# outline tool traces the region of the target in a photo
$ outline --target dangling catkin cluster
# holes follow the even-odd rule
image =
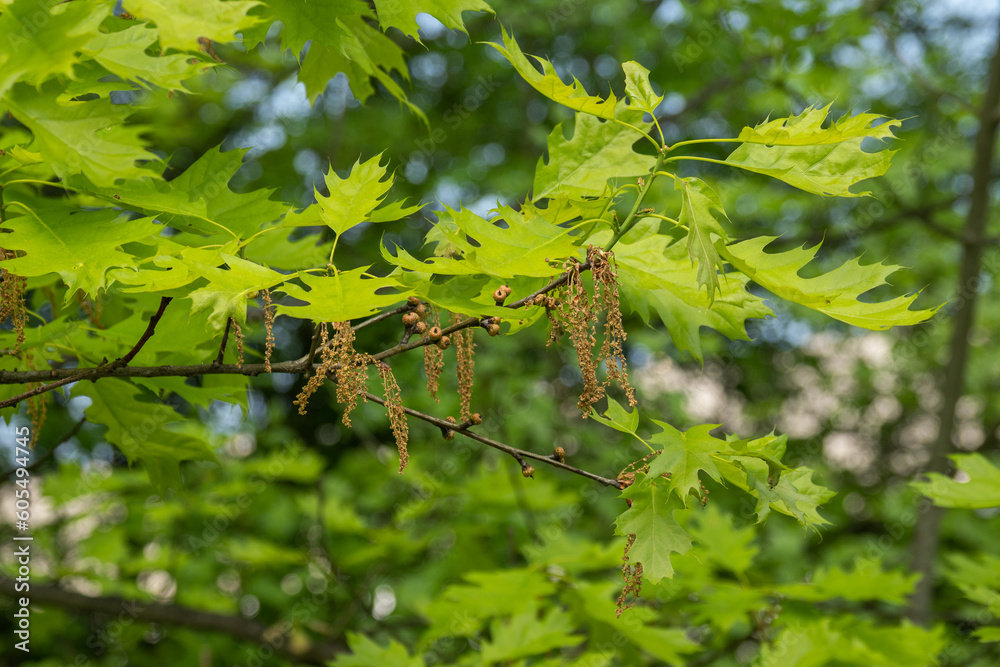
[[[629,552],[636,538],[635,534],[629,534],[624,551],[622,569],[624,584],[623,589],[617,600],[617,607],[616,616],[620,617],[624,610],[633,608],[641,592],[643,566],[642,563],[631,564],[629,560]]]
[[[441,402],[437,394],[439,386],[439,379],[443,369],[443,350],[436,345],[426,345],[423,347],[424,359],[424,368],[427,379],[427,389],[437,403]],[[440,320],[439,315],[436,310],[432,308],[428,318],[430,324],[432,325],[429,330],[432,336],[436,329],[440,339]]]
[[[310,398],[322,384],[335,361],[331,351],[326,345],[329,339],[327,323],[320,323],[320,348],[321,362],[319,367],[311,377],[293,402],[298,408],[298,414],[307,415],[307,406]]]
[[[587,257],[593,272],[594,292],[591,299],[582,280],[579,264],[573,262],[567,265],[567,280],[554,315],[551,311],[552,302],[544,299],[535,300],[537,305],[545,305],[552,324],[549,343],[560,337],[564,330],[568,330],[577,355],[584,386],[578,404],[585,417],[589,415],[592,406],[604,396],[606,389],[613,380],[625,391],[630,405],[636,404],[634,391],[628,381],[623,344],[626,337],[620,307],[616,265],[613,254],[592,246],[588,248]],[[606,315],[603,342],[595,358],[596,327],[602,312]],[[597,369],[603,361],[607,366],[607,380],[598,382]]]
[[[459,394],[461,403],[461,421],[470,420],[472,414],[471,401],[474,379],[474,351],[476,346],[473,340],[473,328],[465,328],[454,332],[451,337],[455,341],[457,360],[457,374]],[[451,317],[452,325],[462,321],[462,315],[452,312]]]
[[[242,367],[244,360],[244,349],[243,345],[244,339],[244,335],[238,322],[234,319],[232,322],[234,335],[236,340],[237,348],[237,367]]]
[[[570,337],[578,357],[578,362],[584,385],[578,404],[585,417],[589,414],[592,405],[599,400],[603,394],[603,389],[597,379],[596,373],[597,365],[594,359],[592,350],[596,342],[595,327],[597,316],[595,308],[596,303],[591,300],[583,283],[578,264],[574,261],[568,268],[569,272],[564,296],[561,300],[559,317],[569,331]]]
[[[27,410],[31,421],[31,440],[30,447],[33,448],[37,442],[43,425],[45,421],[47,413],[46,394],[43,393],[29,398]],[[34,356],[30,351],[26,355],[26,365],[29,370],[36,370]],[[39,387],[39,383],[31,383],[27,385],[29,390]]]
[[[371,362],[370,355],[357,353],[353,346],[355,338],[353,327],[347,322],[333,323],[334,335],[329,347],[331,358],[338,366],[336,373],[336,400],[345,406],[342,421],[347,428],[351,426],[350,414],[357,405],[358,398],[364,396],[367,390],[368,366]],[[323,352],[328,352],[325,346]]]
[[[380,362],[378,367],[385,394],[385,405],[399,453],[400,460],[398,473],[402,474],[408,462],[407,446],[408,442],[408,427],[402,402],[400,390],[389,365],[384,362]]]
[[[602,360],[606,363],[607,379],[605,387],[613,380],[624,390],[631,407],[637,404],[635,393],[628,380],[623,344],[627,336],[623,327],[618,288],[616,263],[612,252],[605,252],[598,247],[590,246],[588,250],[588,259],[591,263],[594,280],[594,300],[605,313],[605,327],[603,344],[597,360],[598,365]]]
[[[25,327],[27,315],[24,301],[27,281],[25,277],[15,275],[4,269],[0,268],[0,324],[10,317],[16,334],[16,341],[13,353],[18,354],[25,339]],[[10,259],[16,256],[14,251],[0,248],[0,259]]]
[[[275,315],[272,306],[270,293],[268,289],[263,289],[262,295],[264,306],[264,323],[266,332],[265,353],[265,371],[271,373],[271,364],[270,360],[275,343],[275,338],[273,332],[274,319]]]

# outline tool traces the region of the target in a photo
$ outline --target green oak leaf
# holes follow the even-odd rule
[[[106,439],[122,451],[130,463],[142,461],[151,481],[158,489],[179,488],[181,483],[179,463],[185,460],[217,461],[211,445],[203,439],[184,432],[180,415],[167,405],[154,401],[151,394],[126,381],[115,378],[104,378],[98,382],[80,382],[75,384],[72,391],[73,396],[88,396],[93,402],[86,410],[87,421],[107,427]]]
[[[224,243],[236,238],[247,239],[259,231],[262,225],[280,218],[289,209],[287,204],[269,198],[274,189],[262,188],[246,193],[237,193],[230,189],[228,183],[243,164],[243,158],[248,149],[234,149],[223,152],[220,146],[207,151],[183,172],[169,181],[164,181],[154,178],[130,179],[112,188],[97,189],[96,193],[107,202],[154,216],[177,230],[197,232],[211,236],[219,235],[219,242]]]
[[[887,283],[885,279],[900,267],[880,263],[861,265],[859,259],[853,259],[827,273],[811,278],[803,278],[798,274],[815,256],[820,245],[808,249],[803,247],[779,253],[765,253],[764,248],[777,238],[764,236],[729,245],[718,244],[719,253],[738,270],[779,297],[807,307],[849,324],[871,330],[883,330],[893,326],[914,325],[929,319],[938,309],[912,310],[908,308],[918,295],[902,296],[879,302],[862,302],[857,299],[866,292]]]
[[[752,128],[746,126],[737,138],[743,142],[770,145],[781,145],[800,146],[833,144],[868,137],[881,140],[894,137],[892,129],[901,126],[901,121],[876,114],[864,113],[844,116],[827,128],[822,127],[833,103],[821,108],[809,107],[799,115],[764,122]],[[872,127],[872,122],[886,120],[877,127]]]
[[[382,153],[365,162],[357,161],[346,178],[341,179],[332,169],[324,176],[329,193],[325,196],[316,191],[317,203],[300,212],[288,213],[283,222],[283,226],[309,226],[324,224],[332,229],[339,236],[363,222],[386,222],[395,221],[418,212],[424,205],[406,206],[404,202],[392,202],[378,208],[393,182],[392,176],[386,177],[386,168],[379,164]]]
[[[631,107],[641,110],[655,117],[655,110],[663,100],[663,96],[656,95],[649,81],[649,70],[633,60],[621,64],[625,75],[626,93],[631,101]]]
[[[108,99],[99,99],[62,106],[54,100],[62,88],[56,81],[45,83],[39,91],[24,84],[17,84],[0,102],[13,116],[30,130],[34,138],[31,149],[43,155],[47,163],[60,178],[66,179],[77,174],[83,174],[96,186],[112,186],[116,180],[123,178],[139,178],[150,173],[136,165],[137,160],[156,160],[157,156],[145,150],[139,138],[145,129],[140,125],[125,125],[125,120],[133,111],[129,106],[112,104]]]
[[[768,121],[754,128],[745,128],[738,137],[743,143],[725,159],[726,164],[773,177],[810,193],[828,196],[859,197],[871,192],[851,192],[850,187],[863,180],[884,175],[896,151],[888,150],[872,153],[861,150],[864,138],[880,140],[893,137],[891,129],[899,126],[900,121],[892,120],[873,128],[871,123],[884,117],[873,114],[845,117],[825,130],[821,126],[828,112],[828,106],[821,109],[809,108],[798,116]]]
[[[542,68],[542,73],[536,69],[521,50],[513,37],[502,28],[503,45],[490,42],[486,43],[502,54],[514,67],[524,80],[549,99],[577,111],[610,120],[615,118],[618,101],[612,92],[606,99],[589,95],[581,83],[575,77],[572,84],[567,84],[562,81],[551,62],[545,59],[533,56]]]
[[[93,299],[114,282],[114,274],[108,274],[113,269],[122,267],[132,269],[137,267],[136,257],[120,248],[123,244],[156,235],[162,229],[149,218],[130,219],[120,211],[107,209],[97,210],[78,210],[59,204],[59,200],[38,201],[28,198],[26,205],[32,207],[30,215],[19,206],[9,206],[5,227],[13,231],[3,236],[3,245],[6,249],[23,251],[25,256],[3,261],[2,266],[13,273],[28,277],[58,273],[69,288],[65,295],[67,301],[72,300],[74,293],[80,289]]]
[[[673,492],[686,508],[691,493],[701,497],[699,474],[703,471],[717,482],[722,482],[722,477],[716,462],[721,455],[728,454],[733,450],[728,442],[710,435],[710,431],[718,427],[718,424],[698,425],[683,433],[665,422],[653,420],[663,431],[650,437],[649,441],[654,448],[664,450],[650,461],[648,475],[652,478],[670,472],[670,478],[661,482],[669,492]]]
[[[222,330],[228,319],[232,318],[241,324],[246,324],[247,299],[249,293],[271,288],[284,282],[287,276],[255,263],[232,255],[222,254],[221,258],[228,268],[191,261],[187,263],[192,272],[206,279],[208,284],[193,291],[187,296],[193,303],[193,312],[205,309],[210,310],[209,323],[217,330]]]
[[[397,99],[426,123],[425,115],[409,102],[403,90],[390,74],[395,71],[405,80],[409,79],[403,49],[371,24],[376,17],[369,4],[361,0],[343,0],[336,2],[310,2],[306,0],[270,0],[251,12],[265,21],[258,27],[244,32],[247,49],[264,40],[269,26],[275,21],[281,21],[283,27],[280,37],[282,45],[290,50],[300,63],[299,80],[305,85],[308,98],[312,102],[324,91],[329,81],[338,73],[344,72],[354,97],[364,103],[375,91],[370,79],[375,78]]]
[[[640,136],[633,127],[609,121],[603,121],[586,113],[577,113],[572,139],[566,139],[561,123],[554,128],[547,141],[548,161],[540,157],[536,167],[532,199],[534,201],[560,195],[578,198],[603,195],[609,179],[647,175],[656,162],[655,156],[638,154],[632,147]],[[641,112],[629,109],[623,100],[618,103],[617,114],[639,130],[647,130],[652,124],[643,122]]]
[[[508,620],[495,619],[490,626],[491,640],[483,644],[480,657],[484,664],[507,663],[522,658],[545,653],[554,649],[576,646],[587,639],[576,632],[577,626],[572,616],[558,607],[553,607],[541,616],[538,609],[531,609],[514,616]]]
[[[719,277],[716,268],[723,269],[723,263],[715,246],[716,241],[728,242],[728,238],[721,224],[722,219],[728,220],[722,203],[717,194],[703,181],[697,178],[675,178],[675,189],[682,192],[682,204],[679,223],[688,227],[688,255],[692,262],[697,264],[699,288],[703,284],[707,289],[710,305],[714,302],[715,292],[720,289]]]
[[[982,454],[954,454],[950,456],[958,469],[968,477],[967,481],[961,482],[951,477],[936,473],[927,473],[928,481],[914,481],[909,484],[920,493],[930,498],[936,505],[947,508],[984,509],[1000,506],[1000,469]]]
[[[110,7],[100,3],[69,3],[58,0],[18,0],[3,4],[3,10],[0,14],[0,84],[0,97],[4,96],[16,82],[23,81],[37,87],[49,79],[58,76],[73,78],[73,66],[79,61],[79,53],[110,12]]]
[[[720,283],[719,292],[710,304],[706,290],[699,289],[696,268],[690,261],[684,244],[658,232],[658,222],[650,220],[641,222],[614,248],[621,288],[626,298],[621,300],[648,323],[652,311],[659,315],[677,348],[691,353],[697,360],[702,358],[700,327],[709,327],[734,340],[750,340],[744,325],[748,318],[761,318],[773,314],[761,298],[745,289],[749,279],[739,272],[729,272]],[[611,236],[611,232],[605,230],[590,237],[587,242],[604,245]]]
[[[282,315],[325,322],[342,322],[374,314],[381,308],[397,303],[413,293],[391,277],[363,277],[369,267],[365,266],[347,271],[341,271],[333,276],[315,276],[300,272],[297,277],[308,287],[308,291],[291,282],[285,282],[279,290],[289,296],[306,302],[306,305],[276,304],[276,312]],[[385,294],[377,293],[388,288],[395,288],[392,293]]]
[[[329,665],[333,667],[369,667],[373,665],[392,665],[400,667],[423,667],[424,663],[423,658],[410,656],[405,646],[391,638],[385,648],[362,634],[353,632],[346,632],[347,642],[350,653],[339,653]]]
[[[858,561],[854,570],[848,571],[836,566],[829,568],[819,567],[808,583],[798,583],[776,587],[775,592],[785,597],[810,602],[818,602],[840,598],[855,602],[878,600],[898,605],[904,605],[920,578],[920,573],[909,573],[899,570],[883,571],[881,560],[869,561]]]
[[[214,66],[214,62],[196,60],[192,62],[191,54],[163,54],[155,57],[147,54],[147,50],[158,40],[158,32],[147,24],[139,24],[118,32],[97,32],[81,48],[82,53],[92,58],[108,71],[127,81],[152,84],[168,90],[184,89],[182,82],[198,75],[204,68]]]
[[[491,7],[482,0],[376,0],[375,5],[380,26],[384,32],[393,27],[399,29],[403,34],[414,39],[420,43],[416,14],[426,13],[437,19],[447,28],[468,33],[461,15],[465,11],[469,11],[494,13]]]
[[[519,277],[551,277],[562,272],[562,268],[547,261],[573,256],[579,253],[579,237],[569,235],[572,229],[554,225],[529,211],[518,211],[506,206],[500,206],[497,217],[487,220],[463,208],[457,211],[447,207],[438,213],[439,220],[435,227],[437,238],[444,238],[460,257],[433,257],[421,262],[398,245],[395,257],[383,245],[382,256],[390,263],[412,271],[442,275],[473,275],[482,274],[503,279]]]
[[[639,413],[638,409],[634,409],[630,412],[626,411],[624,407],[611,397],[607,397],[608,407],[602,415],[598,415],[595,410],[590,416],[596,421],[621,432],[631,435],[643,442],[646,442],[636,434],[639,423]]]
[[[635,534],[635,540],[629,552],[629,558],[632,563],[643,563],[643,578],[653,583],[673,576],[674,570],[669,558],[672,553],[686,554],[693,546],[691,537],[678,523],[674,517],[674,511],[685,509],[683,503],[670,489],[666,480],[638,473],[633,484],[622,491],[620,497],[632,500],[632,507],[617,517],[615,534],[624,536]]]
[[[183,0],[126,0],[123,7],[140,20],[153,20],[158,27],[160,44],[164,49],[173,48],[180,50],[199,50],[199,38],[206,38],[212,41],[226,43],[234,40],[237,33],[260,22],[257,17],[247,15],[248,11],[261,3],[254,0],[230,0],[225,2],[218,0],[200,0],[194,3]]]

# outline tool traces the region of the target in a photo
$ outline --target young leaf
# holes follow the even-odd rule
[[[608,407],[602,416],[593,411],[590,416],[596,421],[616,430],[630,435],[642,441],[639,437],[636,432],[639,422],[639,413],[638,409],[633,409],[631,413],[625,410],[623,406],[614,399],[607,396]]]
[[[698,425],[683,433],[663,421],[653,420],[663,430],[648,439],[655,448],[662,448],[663,452],[650,462],[648,476],[654,478],[664,473],[670,473],[670,478],[661,482],[669,492],[673,492],[686,508],[691,493],[701,496],[699,473],[703,471],[716,481],[721,482],[722,478],[715,461],[719,455],[731,451],[730,444],[709,434],[719,424]]]
[[[682,243],[673,241],[667,236],[656,232],[657,227],[646,227],[632,230],[641,233],[637,238],[631,234],[615,246],[614,250],[619,269],[621,288],[628,298],[623,300],[648,323],[651,309],[659,315],[676,346],[701,359],[700,327],[710,327],[734,340],[748,340],[744,322],[750,318],[761,318],[773,314],[761,298],[746,291],[748,278],[739,272],[730,272],[721,283],[714,300],[710,305],[707,292],[698,288],[697,268],[692,264]],[[603,244],[611,235],[606,231],[589,237],[588,242]]]
[[[249,48],[264,40],[270,25],[279,20],[283,26],[280,37],[283,48],[289,48],[300,64],[298,79],[305,85],[307,97],[313,103],[336,73],[344,72],[354,97],[364,103],[375,91],[370,79],[375,78],[396,98],[427,123],[424,114],[409,102],[404,91],[390,75],[394,70],[406,81],[409,77],[403,51],[395,42],[370,24],[376,17],[369,4],[361,0],[344,0],[337,2],[307,2],[303,0],[269,0],[266,4],[251,11],[263,19],[262,25],[244,32],[245,45]]]
[[[125,80],[143,84],[147,82],[168,90],[183,89],[182,82],[199,74],[204,68],[214,66],[214,62],[192,61],[190,54],[163,54],[156,57],[146,54],[147,49],[158,40],[158,32],[147,24],[141,24],[116,32],[96,32],[82,48],[81,52],[91,57],[108,71]]]
[[[212,310],[208,320],[216,330],[221,330],[225,325],[228,318],[232,318],[241,324],[246,324],[247,295],[252,292],[271,288],[284,282],[287,276],[257,264],[232,255],[222,254],[221,259],[229,267],[225,269],[195,262],[188,262],[192,271],[208,280],[208,285],[199,288],[187,295],[193,303],[193,313],[206,308]]]
[[[159,39],[162,49],[175,48],[179,50],[196,50],[200,48],[199,39],[206,38],[212,41],[226,43],[234,40],[237,33],[259,22],[257,17],[247,15],[248,10],[262,3],[256,1],[230,0],[225,2],[218,0],[200,0],[196,3],[190,3],[183,0],[127,0],[125,8],[141,20],[153,20],[159,29]]]
[[[606,99],[589,95],[581,83],[574,77],[572,84],[566,84],[560,78],[551,62],[545,59],[533,56],[543,69],[541,73],[534,67],[522,51],[512,36],[502,28],[503,46],[490,42],[486,43],[501,53],[514,67],[524,80],[541,93],[550,99],[574,110],[609,120],[615,118],[618,100],[611,92]]]
[[[415,19],[419,13],[428,13],[449,29],[468,33],[461,15],[465,11],[494,13],[491,7],[482,0],[433,0],[433,2],[419,2],[415,0],[376,0],[375,5],[380,26],[384,32],[393,27],[399,29],[403,34],[414,39],[419,43],[419,26]]]
[[[983,509],[1000,506],[1000,469],[984,456],[977,453],[971,454],[955,454],[950,456],[957,468],[968,477],[968,481],[960,482],[950,477],[936,473],[927,473],[928,481],[915,481],[910,483],[913,488],[933,501],[935,505],[948,508]]]
[[[809,583],[797,583],[776,588],[775,592],[785,597],[812,602],[819,602],[840,598],[855,602],[878,600],[898,605],[904,605],[920,577],[919,573],[909,573],[899,570],[883,571],[881,560],[875,562],[858,560],[854,569],[849,572],[835,566],[831,568],[821,567],[816,571]]]
[[[715,292],[720,289],[717,268],[722,269],[723,263],[715,247],[716,241],[728,242],[728,238],[720,223],[722,219],[728,220],[721,201],[716,193],[703,180],[692,178],[675,178],[675,189],[682,192],[682,205],[679,222],[688,227],[688,255],[692,262],[697,264],[699,289],[702,284],[707,288],[709,306],[714,302]]]
[[[809,107],[797,116],[767,121],[752,128],[746,126],[738,137],[741,142],[771,145],[803,146],[832,144],[869,137],[881,140],[894,137],[892,129],[901,126],[901,121],[876,114],[864,113],[844,116],[828,128],[822,126],[833,103],[821,108]],[[872,128],[873,122],[885,119],[886,122]]]
[[[621,64],[625,75],[626,93],[631,101],[631,107],[641,110],[655,117],[655,110],[663,100],[663,96],[656,95],[649,81],[649,71],[637,62],[629,61]]]
[[[341,653],[329,664],[333,667],[368,667],[372,665],[397,665],[401,667],[423,667],[424,663],[423,658],[410,656],[405,646],[394,640],[390,639],[387,646],[383,647],[362,634],[353,632],[346,632],[347,644],[351,652],[347,654]]]
[[[371,315],[379,309],[404,299],[411,293],[408,289],[387,294],[376,293],[387,288],[401,289],[400,283],[392,278],[362,277],[369,267],[365,266],[348,271],[342,271],[333,276],[315,276],[302,272],[297,276],[308,287],[308,291],[293,283],[285,282],[279,290],[294,298],[307,302],[307,305],[276,304],[276,312],[281,315],[327,322],[340,322]]]
[[[544,653],[553,649],[574,646],[586,640],[584,636],[575,633],[576,627],[568,613],[559,608],[549,608],[549,612],[540,617],[537,609],[532,609],[517,615],[506,621],[498,619],[491,623],[491,640],[482,646],[481,658],[484,664],[505,663],[521,658]]]
[[[235,149],[223,152],[220,146],[207,151],[183,172],[166,183],[150,177],[128,180],[112,188],[101,188],[96,191],[107,202],[156,216],[161,221],[179,230],[199,232],[211,236],[220,235],[222,243],[234,238],[245,239],[257,232],[263,224],[276,220],[289,209],[287,204],[270,199],[273,189],[262,188],[246,193],[236,193],[230,189],[228,183],[242,166],[247,148]]]
[[[26,203],[33,211],[29,214],[20,207],[9,207],[10,215],[4,225],[13,232],[3,236],[3,246],[8,249],[24,251],[25,256],[6,260],[0,266],[16,274],[30,277],[58,273],[69,288],[65,296],[68,301],[78,288],[93,298],[115,281],[107,272],[118,267],[137,268],[136,257],[120,249],[120,245],[158,234],[161,228],[148,218],[130,219],[120,211],[106,209],[93,211],[71,209],[54,199],[38,201],[26,198]]]
[[[59,0],[20,0],[5,3],[0,14],[0,60],[0,98],[19,80],[37,87],[50,78],[58,76],[73,77],[73,66],[79,61],[78,53],[109,13],[110,7],[101,4],[83,3],[66,3]]]
[[[438,214],[439,220],[434,229],[460,254],[460,258],[450,257],[435,257],[420,262],[399,245],[394,258],[383,245],[382,254],[386,261],[409,270],[440,275],[471,275],[482,274],[504,279],[520,276],[535,277],[547,277],[559,274],[563,270],[558,266],[552,266],[546,261],[578,255],[580,238],[570,235],[571,230],[551,224],[543,218],[528,211],[516,211],[506,206],[500,206],[498,217],[488,221],[463,208],[457,211],[447,207]],[[500,226],[501,221],[507,228]]]
[[[819,245],[807,249],[803,247],[776,254],[765,253],[764,248],[777,238],[763,236],[726,246],[719,244],[719,253],[737,269],[759,284],[780,297],[816,310],[845,323],[871,330],[881,330],[896,326],[914,325],[930,318],[939,308],[909,311],[908,307],[918,295],[903,296],[880,302],[862,302],[857,299],[867,291],[886,284],[886,278],[900,267],[880,263],[861,266],[859,259],[850,260],[838,268],[814,278],[801,278],[798,272],[815,257]]]
[[[671,553],[685,554],[693,547],[691,537],[674,519],[674,511],[684,509],[683,503],[672,493],[665,480],[638,473],[634,483],[621,492],[620,498],[631,499],[633,505],[616,519],[616,535],[636,534],[636,538],[629,552],[630,562],[643,564],[643,577],[653,583],[672,577],[674,571],[670,561]]]
[[[331,169],[324,177],[330,195],[324,196],[316,191],[317,206],[321,220],[339,236],[350,229],[366,221],[370,221],[374,210],[381,202],[393,183],[392,177],[385,178],[387,169],[379,163],[383,154],[379,154],[365,162],[357,161],[346,178],[342,179]],[[388,219],[399,219],[391,217],[397,213],[406,214],[406,210],[397,205],[388,216]]]
[[[24,84],[16,85],[0,102],[12,115],[32,132],[34,139],[31,149],[42,154],[48,164],[59,177],[65,179],[81,173],[97,186],[111,186],[119,178],[139,178],[150,173],[134,164],[140,160],[156,160],[157,156],[145,150],[139,138],[145,128],[134,125],[125,125],[124,121],[132,112],[128,105],[115,105],[108,98],[75,103],[69,106],[61,106],[54,100],[62,88],[54,81],[43,85],[39,91]]]
[[[632,147],[639,138],[635,130],[619,123],[600,120],[586,113],[577,113],[575,123],[573,137],[566,140],[561,123],[556,126],[548,138],[548,163],[541,157],[537,163],[532,196],[533,201],[560,195],[575,197],[601,196],[609,179],[646,175],[656,162],[655,157],[636,153]],[[652,125],[642,121],[641,113],[629,109],[622,100],[618,105],[619,117],[626,119],[634,126],[644,131]]]
[[[828,112],[828,106],[821,109],[808,108],[798,116],[766,122],[754,128],[744,128],[738,138],[744,142],[725,160],[728,164],[751,171],[771,176],[811,193],[827,196],[855,197],[870,194],[870,192],[852,193],[849,188],[860,181],[885,174],[896,151],[886,150],[871,154],[862,150],[862,142],[866,137],[881,140],[892,137],[891,128],[899,126],[900,121],[892,120],[874,128],[870,127],[871,122],[884,117],[873,114],[861,114],[851,118],[845,117],[826,130],[820,127]]]

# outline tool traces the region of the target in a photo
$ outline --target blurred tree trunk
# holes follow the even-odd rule
[[[963,392],[970,344],[969,339],[974,320],[983,248],[987,241],[986,232],[990,203],[990,188],[998,122],[1000,118],[1000,33],[998,33],[997,46],[990,64],[986,90],[979,113],[979,126],[976,138],[972,170],[973,184],[965,227],[962,235],[963,251],[948,361],[942,387],[943,400],[939,416],[939,430],[926,471],[944,473],[949,469],[948,455],[952,448],[956,406]],[[940,526],[945,510],[932,505],[925,500],[920,508],[913,540],[912,570],[923,575],[911,598],[908,615],[914,622],[926,625],[932,621],[933,569],[939,546]]]

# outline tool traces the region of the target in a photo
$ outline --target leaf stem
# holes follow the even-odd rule
[[[609,252],[617,243],[634,225],[636,221],[636,216],[660,169],[666,159],[666,152],[664,146],[658,147],[659,155],[647,181],[643,185],[629,214],[604,250]]]
[[[671,151],[679,147],[689,145],[694,145],[708,143],[743,143],[743,140],[736,138],[719,138],[715,139],[696,139],[679,142],[671,146]]]

